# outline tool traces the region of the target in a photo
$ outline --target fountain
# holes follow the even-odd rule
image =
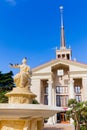
[[[15,68],[19,68],[20,70],[20,72],[14,76],[14,82],[16,86],[12,91],[6,94],[6,95],[8,98],[8,103],[6,104],[0,104],[0,130],[41,130],[43,129],[44,119],[54,115],[54,114],[58,112],[58,109],[54,108],[53,108],[50,106],[38,104],[32,104],[33,99],[35,99],[36,95],[31,92],[30,88],[31,84],[31,80],[30,67],[26,64],[27,60],[25,57],[22,62],[22,64],[14,64],[16,65],[10,64],[10,67]]]

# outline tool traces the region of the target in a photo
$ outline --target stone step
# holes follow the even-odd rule
[[[63,124],[59,124],[57,125],[48,125],[44,126],[44,129],[42,130],[74,130],[74,126],[73,125]]]
[[[64,130],[64,128],[56,128],[51,127],[47,128],[42,129],[44,130]]]

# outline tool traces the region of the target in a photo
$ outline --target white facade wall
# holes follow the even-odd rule
[[[83,86],[82,95],[82,99],[83,101],[87,101],[87,76],[85,77],[83,77],[82,82],[83,82]]]
[[[51,72],[51,66],[47,67],[46,67],[36,71],[35,73],[46,73]]]
[[[32,92],[37,95],[36,100],[37,98],[38,102],[40,102],[41,96],[41,83],[40,79],[32,79],[31,85],[32,83],[31,90]]]
[[[78,66],[72,65],[68,66],[70,67],[70,71],[87,71],[87,69],[85,68],[83,68]]]

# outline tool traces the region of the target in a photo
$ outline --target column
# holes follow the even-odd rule
[[[82,87],[83,85],[82,92],[82,101],[87,101],[87,77],[83,77],[82,80]]]
[[[74,84],[74,80],[71,78],[70,77],[69,84],[69,99],[75,99]],[[70,119],[70,124],[73,124],[74,122],[74,121],[71,117]]]
[[[71,54],[69,55],[70,57],[70,61],[72,59]]]
[[[39,120],[38,122],[37,120],[37,130],[43,130],[44,125],[43,120]]]
[[[67,59],[67,54],[65,54],[65,59]]]
[[[69,91],[69,99],[75,99],[75,95],[74,88],[74,81],[71,77],[69,81],[69,87],[68,85]]]
[[[53,81],[52,80],[49,80],[47,81],[48,85],[48,105],[51,106],[52,106],[52,85]]]
[[[36,119],[32,119],[31,123],[30,121],[30,127],[31,125],[30,130],[38,130],[37,127],[37,120]]]
[[[30,121],[28,120],[26,120],[24,126],[23,130],[30,130]]]
[[[53,101],[53,106],[56,107],[56,89],[53,85],[52,91],[53,89],[52,93]],[[53,117],[53,124],[56,124],[57,123],[57,119],[56,115],[57,115],[56,113]]]
[[[47,83],[48,83],[48,105],[51,106],[52,106],[52,84],[53,82],[50,78]],[[48,124],[53,124],[53,117],[50,117],[48,120]]]

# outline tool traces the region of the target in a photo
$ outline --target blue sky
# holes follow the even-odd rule
[[[0,0],[0,71],[5,72],[9,72],[11,69],[14,73],[14,69],[9,68],[9,63],[21,63],[22,58],[26,56],[28,59],[28,64],[33,68],[37,66],[53,59],[55,59],[55,49],[53,49],[57,46],[60,47],[60,15],[59,6],[63,5],[64,7],[64,21],[65,31],[66,45],[67,47],[71,46],[72,50],[72,58],[76,58],[79,62],[87,63],[87,0]]]

